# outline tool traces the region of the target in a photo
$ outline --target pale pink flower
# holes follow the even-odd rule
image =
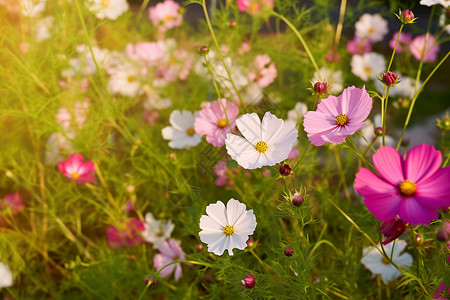
[[[348,42],[346,48],[349,53],[353,55],[357,54],[362,55],[362,54],[371,52],[372,46],[370,40],[368,39],[355,36],[352,40]]]
[[[123,246],[134,246],[144,242],[141,232],[145,230],[144,224],[141,220],[133,218],[126,222],[125,222],[118,228],[114,226],[109,226],[106,230],[107,237],[108,241],[109,248],[119,248]]]
[[[199,112],[199,117],[195,118],[194,128],[197,134],[206,134],[206,141],[216,147],[220,147],[224,145],[227,133],[231,133],[230,126],[233,130],[236,125],[236,119],[239,113],[238,107],[225,99],[220,99],[213,103],[206,103],[205,107]]]
[[[253,64],[254,70],[249,73],[248,76],[250,80],[255,82],[262,88],[269,86],[274,81],[277,76],[277,70],[274,63],[273,63],[268,55],[257,55]]]
[[[372,107],[372,100],[363,86],[362,90],[353,86],[345,89],[339,97],[331,96],[321,101],[318,106],[316,111],[310,111],[305,115],[303,125],[307,134],[308,138],[313,145],[317,146],[321,146],[328,142],[335,143],[339,143],[344,142],[346,137],[352,135],[366,124],[363,122],[368,116]]]
[[[138,60],[150,66],[156,66],[164,59],[165,55],[164,51],[160,44],[156,42],[141,42],[134,45],[132,44],[127,44],[125,52],[130,58],[134,60]]]
[[[66,132],[70,130],[72,126],[73,127],[81,128],[86,120],[86,115],[88,111],[89,105],[89,101],[90,100],[86,99],[82,102],[80,101],[76,101],[73,110],[69,111],[66,107],[59,108],[56,117],[57,122],[59,123]]]
[[[164,268],[163,267],[175,261],[180,260],[185,260],[185,255],[180,245],[177,241],[173,239],[169,239],[167,242],[163,242],[159,247],[160,253],[154,256],[153,260],[154,268],[157,270],[161,270],[160,273],[161,277],[165,277],[169,276],[173,271],[175,275],[174,276],[175,280],[179,280],[182,275],[182,268],[180,263],[172,264]]]
[[[430,145],[422,144],[412,148],[407,154],[405,160],[392,146],[381,146],[373,156],[373,164],[380,177],[364,167],[356,174],[354,189],[365,198],[364,202],[370,212],[380,221],[388,221],[398,216],[403,221],[415,225],[421,224],[426,225],[439,216],[437,209],[442,209],[450,206],[450,166],[441,168],[442,154]]]
[[[249,43],[244,41],[245,42],[242,42],[241,46],[238,51],[238,54],[241,55],[242,55],[250,51],[251,49],[251,47]]]
[[[437,55],[440,49],[439,45],[437,44],[433,35],[429,35],[427,41],[425,34],[417,37],[411,42],[410,46],[410,50],[414,57],[418,60],[420,60],[423,54],[423,62],[433,62],[437,59]],[[426,41],[426,45],[425,44]]]
[[[396,51],[398,53],[403,53],[408,52],[410,48],[410,44],[412,41],[412,34],[410,33],[402,33],[400,36],[397,46]],[[389,43],[390,49],[394,49],[396,41],[398,36],[398,32],[395,32],[393,36]]]
[[[274,6],[274,0],[237,0],[237,5],[239,10],[243,12],[244,11],[245,11],[250,14],[254,15],[259,13],[263,8],[264,7],[273,8]]]
[[[0,203],[0,210],[4,209],[4,204],[6,204],[10,209],[13,214],[17,213],[23,210],[24,206],[22,198],[19,192],[9,194],[5,195]]]
[[[223,160],[217,162],[213,169],[214,172],[218,177],[215,182],[216,186],[223,186],[227,185],[230,186],[230,181],[229,183],[228,179],[227,170],[228,172],[227,162]]]
[[[73,154],[69,156],[68,160],[63,162],[59,162],[58,165],[59,170],[63,173],[63,175],[71,179],[76,181],[78,184],[91,183],[94,181],[94,174],[95,170],[94,163],[95,162],[89,161],[84,162],[82,154]]]
[[[158,29],[163,32],[169,29],[180,26],[182,23],[182,16],[180,13],[181,6],[177,3],[171,0],[167,0],[159,3],[153,7],[150,7],[148,17],[154,25],[158,26]]]

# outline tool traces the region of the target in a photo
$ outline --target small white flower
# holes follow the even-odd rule
[[[286,159],[287,158],[298,135],[298,131],[295,127],[295,123],[289,121],[285,122],[269,112],[266,112],[261,123],[257,113],[247,114],[236,120],[237,126],[243,137],[228,133],[225,143],[228,154],[241,165],[244,169],[255,169],[264,166],[272,166]]]
[[[372,53],[366,53],[363,55],[353,55],[351,62],[352,73],[359,77],[365,81],[376,78],[379,74],[383,73],[386,68],[386,62],[384,56],[380,54],[371,52]]]
[[[48,16],[48,17],[38,20],[34,26],[35,39],[37,43],[47,39],[51,37],[50,29],[53,27],[54,19],[52,16]]]
[[[127,11],[129,8],[128,4],[126,0],[87,0],[87,5],[90,11],[95,14],[97,18],[102,19],[108,18],[109,19],[114,20]]]
[[[319,69],[323,81],[327,82],[327,86],[329,87],[329,93],[333,94],[337,94],[343,91],[344,86],[343,88],[342,70],[335,71],[331,71],[333,70],[323,67]],[[320,80],[317,72],[315,72],[312,80],[314,83]]]
[[[20,4],[22,13],[24,16],[32,18],[40,16],[43,11],[44,11],[46,4],[47,0],[20,0]]]
[[[364,14],[355,24],[355,35],[361,38],[365,38],[369,39],[373,43],[378,42],[383,40],[384,36],[388,33],[388,22],[385,20],[378,14],[373,15],[369,14]]]
[[[45,153],[45,163],[51,165],[56,164],[60,161],[64,160],[67,154],[75,152],[71,143],[63,134],[59,133],[52,133],[47,141]]]
[[[288,121],[290,121],[296,123],[300,120],[299,119],[304,117],[304,116],[308,111],[307,105],[305,103],[301,102],[297,102],[293,110],[288,111]]]
[[[202,135],[195,133],[194,126],[195,118],[198,117],[198,112],[193,113],[185,110],[181,111],[175,109],[170,116],[170,124],[173,126],[169,126],[162,129],[162,135],[165,140],[170,140],[169,147],[176,149],[187,148],[192,147],[198,145],[201,141]]]
[[[420,3],[422,5],[429,6],[438,5],[442,5],[444,8],[448,8],[450,5],[450,1],[446,0],[421,0]]]
[[[169,220],[167,222],[163,222],[159,220],[157,220],[153,217],[152,213],[148,212],[145,216],[145,230],[141,233],[145,241],[152,243],[154,247],[159,249],[160,245],[169,239],[174,228],[174,224]]]
[[[9,287],[13,285],[13,276],[8,266],[5,264],[1,262],[0,263],[0,289],[4,287]]]
[[[402,275],[395,267],[391,265],[389,261],[374,247],[365,247],[363,250],[363,256],[361,260],[362,264],[371,271],[373,275],[380,274],[382,281],[386,284],[391,281],[394,280]],[[383,247],[390,258],[392,252],[392,261],[398,266],[404,268],[409,268],[413,261],[413,257],[409,253],[405,253],[401,254],[405,249],[407,245],[407,242],[402,240],[396,240],[395,243],[390,243]],[[379,243],[377,248],[381,248]],[[393,250],[392,247],[396,244]]]
[[[111,73],[110,79],[108,83],[108,89],[111,94],[118,94],[130,97],[135,97],[143,92],[141,88],[142,86],[139,77],[140,73],[140,69],[134,65],[130,63],[124,63],[116,68]]]
[[[255,215],[253,214],[253,210],[246,210],[246,205],[232,198],[228,202],[226,208],[223,202],[219,201],[206,207],[206,211],[207,215],[203,215],[200,219],[200,227],[202,230],[199,234],[200,240],[208,245],[208,251],[221,256],[226,249],[229,255],[233,255],[233,249],[236,248],[240,250],[246,248],[249,235],[253,234],[257,224]]]

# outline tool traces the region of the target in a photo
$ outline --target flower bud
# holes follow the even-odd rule
[[[202,252],[203,247],[202,243],[201,245],[200,243],[196,248],[196,250],[200,252],[201,250]]]
[[[402,147],[406,147],[408,146],[410,141],[408,140],[410,139],[405,138],[403,139],[402,139],[401,143],[400,143]]]
[[[442,228],[440,229],[436,232],[436,236],[437,240],[441,241],[442,242],[446,242],[449,238],[449,234],[448,230],[444,229],[446,228]]]
[[[200,55],[204,56],[208,54],[209,52],[209,47],[205,45],[204,45],[200,47],[199,51]]]
[[[284,250],[284,254],[289,257],[293,255],[294,251],[295,250],[291,247],[286,247]]]
[[[314,91],[318,94],[320,95],[326,92],[327,90],[327,83],[325,82],[321,82],[319,81],[314,84]]]
[[[291,166],[290,168],[289,164],[282,164],[281,166],[280,164],[279,171],[282,176],[288,176],[291,172]]]
[[[375,129],[375,133],[377,136],[381,136],[383,132],[382,127],[376,127]]]
[[[292,204],[295,206],[301,206],[303,204],[304,200],[303,196],[297,193],[296,192],[293,196],[292,200]]]
[[[254,240],[251,236],[247,241],[246,243],[248,247],[252,247],[254,244]]]
[[[398,77],[397,76],[395,73],[390,71],[391,72],[384,73],[382,78],[384,83],[388,86],[392,86],[396,84],[397,82]]]
[[[400,218],[396,217],[395,218],[389,221],[384,222],[381,226],[380,229],[380,233],[382,233],[385,237],[385,238],[382,243],[384,245],[388,244],[394,240],[402,234],[406,229],[406,225]]]
[[[242,280],[241,281],[242,286],[246,288],[250,289],[254,288],[255,284],[256,284],[254,276],[250,274],[247,274],[245,278]]]
[[[407,9],[401,13],[401,16],[403,23],[412,23],[415,17],[413,12],[408,9]]]
[[[154,277],[152,276],[147,276],[144,280],[144,284],[149,287],[155,285],[156,283],[156,281]]]

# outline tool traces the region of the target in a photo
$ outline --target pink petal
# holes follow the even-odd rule
[[[415,198],[423,205],[430,208],[439,209],[445,208],[450,206],[450,166],[440,169],[425,181],[422,181],[416,185],[417,189],[416,191]]]
[[[175,273],[174,277],[176,281],[178,281],[182,275],[182,268],[180,263],[179,263],[177,264],[176,265]]]
[[[306,132],[310,134],[318,133],[322,133],[326,131],[331,130],[337,127],[336,118],[331,115],[327,115],[320,112],[310,111],[304,117],[303,125]]]
[[[84,176],[95,171],[95,167],[93,162],[92,161],[88,161],[80,164],[79,168],[77,173],[81,176]]]
[[[353,87],[345,89],[350,91],[349,106],[347,115],[351,123],[359,123],[364,121],[369,115],[372,108],[373,101],[367,92],[364,87],[361,89]]]
[[[89,173],[91,174],[88,174],[82,177],[80,177],[77,179],[74,180],[79,184],[92,183],[95,179],[95,175],[93,173]],[[70,177],[70,178],[74,179],[71,177]]]
[[[338,109],[339,98],[334,96],[329,96],[329,97],[323,100],[318,104],[317,109],[316,111],[325,115],[331,116],[335,118],[335,117],[341,113],[339,110],[341,109],[339,107]]]
[[[421,144],[412,148],[408,153],[406,157],[405,164],[405,174],[407,179],[413,182],[418,183],[421,181],[425,181],[429,178],[440,168],[442,161],[442,156],[440,151],[436,150],[433,146],[425,144]]]
[[[365,197],[369,197],[375,195],[391,196],[399,193],[397,187],[387,182],[369,170],[365,168],[360,168],[360,171],[356,174],[354,187],[356,191],[360,194]]]
[[[399,217],[405,222],[411,223],[413,225],[417,225],[421,224],[424,225],[428,225],[432,220],[437,219],[439,215],[435,210],[426,208],[413,198],[409,197],[404,199],[401,203],[399,213]]]
[[[397,151],[393,147],[388,145],[389,146],[381,146],[373,156],[373,163],[375,168],[381,176],[392,184],[397,186],[405,180],[403,172],[404,163],[403,159]]]
[[[377,195],[365,196],[364,203],[368,209],[378,220],[383,221],[388,221],[394,218],[398,213],[399,208],[402,202],[403,197],[399,195],[388,195],[379,194]]]

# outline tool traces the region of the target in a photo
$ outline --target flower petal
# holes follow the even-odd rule
[[[373,156],[374,167],[383,178],[392,184],[397,186],[406,179],[403,173],[404,163],[403,159],[397,151],[391,146],[381,146]]]
[[[256,113],[252,113],[250,114],[246,114],[242,116],[238,119],[236,121],[237,126],[242,135],[252,144],[256,144],[257,142],[262,140],[261,131],[261,122],[257,114]]]
[[[368,209],[378,220],[383,221],[388,221],[394,218],[398,213],[400,206],[403,201],[403,197],[399,195],[388,195],[378,194],[376,195],[366,196],[364,200],[364,204],[366,205]],[[402,218],[401,218],[403,221],[408,222]]]
[[[407,154],[405,162],[405,174],[407,179],[415,183],[420,183],[421,181],[425,181],[433,175],[440,168],[442,161],[442,156],[440,151],[436,150],[433,146],[425,144],[421,144],[412,148]]]
[[[241,215],[245,213],[246,209],[246,205],[232,198],[228,201],[226,208],[227,224],[234,226],[235,222],[241,217]]]
[[[417,189],[415,197],[421,204],[430,208],[439,209],[445,208],[450,206],[450,186],[449,182],[450,178],[450,166],[439,169],[432,177],[428,177],[426,181],[422,180],[421,182],[417,184]]]
[[[369,170],[365,168],[360,168],[360,171],[356,174],[354,187],[356,191],[360,194],[365,197],[369,197],[375,195],[381,195],[388,196],[399,193],[397,187],[387,182]]]
[[[437,219],[439,215],[434,209],[430,209],[420,204],[421,203],[414,198],[410,197],[404,199],[401,204],[399,208],[399,217],[405,222],[411,223],[413,225],[417,225],[421,224],[424,225],[428,225],[432,220]]]
[[[225,226],[220,225],[220,224],[210,217],[206,215],[203,215],[200,219],[200,228],[205,231],[212,232],[223,233],[224,227]]]
[[[208,205],[206,208],[206,212],[211,219],[212,219],[223,227],[229,225],[226,218],[226,209],[224,203],[220,201],[217,201],[216,203]]]

